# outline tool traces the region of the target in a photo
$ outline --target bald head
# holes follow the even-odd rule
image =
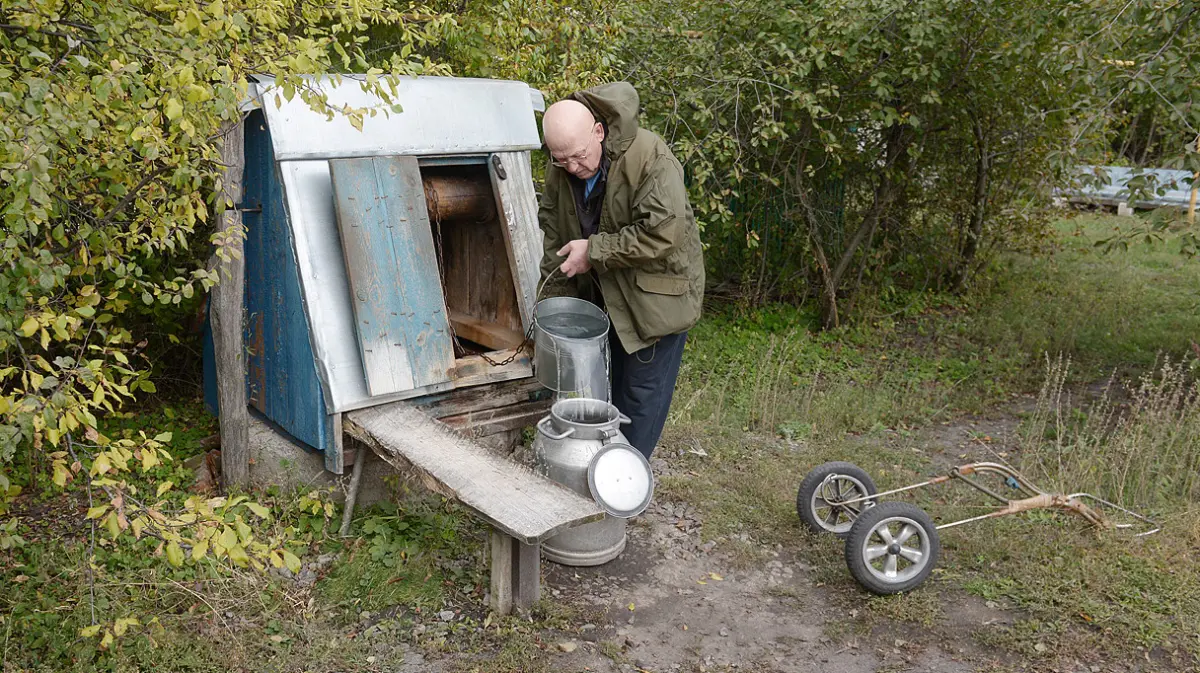
[[[543,131],[547,145],[553,150],[558,149],[568,150],[579,149],[586,140],[595,123],[595,118],[586,106],[575,100],[568,99],[556,102],[547,109],[543,118]]]
[[[543,134],[554,161],[561,164],[572,174],[580,178],[589,179],[599,168],[604,130],[587,107],[576,100],[567,99],[555,103],[548,108],[543,116]]]

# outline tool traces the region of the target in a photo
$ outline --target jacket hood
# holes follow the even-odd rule
[[[580,102],[589,108],[595,117],[606,125],[607,131],[605,146],[610,158],[614,158],[624,153],[635,140],[639,128],[637,117],[640,106],[640,99],[634,87],[629,82],[615,82],[601,85],[572,94],[571,98]]]

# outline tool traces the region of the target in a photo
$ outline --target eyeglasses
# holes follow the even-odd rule
[[[551,160],[550,165],[561,168],[568,168],[569,164],[574,163],[578,164],[583,162],[586,160],[588,153],[588,149],[587,147],[561,161],[555,160]]]

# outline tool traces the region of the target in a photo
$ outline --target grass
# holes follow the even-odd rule
[[[850,460],[865,468],[883,488],[921,481],[938,465],[916,428],[950,422],[967,415],[996,413],[1015,397],[1044,390],[1036,409],[1024,422],[1018,457],[1042,484],[1092,490],[1163,516],[1169,524],[1161,534],[1144,540],[1086,530],[1076,521],[1043,511],[945,531],[939,579],[908,596],[870,599],[861,629],[886,620],[929,625],[941,592],[965,590],[988,599],[1001,598],[1029,617],[998,635],[990,628],[985,639],[1024,655],[1130,656],[1140,648],[1184,667],[1200,656],[1200,573],[1194,569],[1200,542],[1196,466],[1200,414],[1187,365],[1193,340],[1200,340],[1200,266],[1164,244],[1139,244],[1118,255],[1102,255],[1094,245],[1115,219],[1082,217],[1060,223],[1061,249],[1052,257],[1007,259],[987,291],[969,300],[932,296],[903,297],[904,308],[839,333],[813,334],[811,315],[789,308],[719,312],[693,331],[665,445],[678,453],[677,468],[661,485],[663,496],[696,503],[704,513],[704,536],[731,541],[743,564],[756,564],[761,546],[780,544],[816,567],[816,578],[839,594],[860,597],[841,560],[841,543],[801,531],[794,509],[795,488],[808,469],[828,460]],[[1074,402],[1064,394],[1115,374],[1120,378],[1148,376],[1132,385],[1132,399]],[[938,517],[977,514],[958,493],[929,492],[912,499]],[[1047,352],[1071,361],[1072,367],[1046,370]],[[1177,364],[1161,370],[1164,357]],[[1046,395],[1044,381],[1059,393]],[[686,450],[702,447],[705,458]]]
[[[1200,262],[1186,261],[1164,244],[1138,245],[1123,253],[1102,256],[1093,245],[1118,220],[1083,216],[1059,224],[1061,247],[1054,255],[1002,259],[983,288],[967,298],[922,293],[893,297],[852,327],[825,333],[813,332],[814,316],[805,307],[713,308],[691,334],[662,451],[673,468],[659,483],[657,497],[690,502],[702,512],[703,532],[744,567],[757,567],[777,545],[814,567],[813,578],[848,619],[829,623],[829,636],[861,639],[890,624],[919,634],[947,628],[947,601],[961,600],[964,592],[1014,608],[1019,618],[1009,627],[979,629],[977,639],[1048,670],[1054,657],[1144,659],[1184,669],[1200,654],[1200,538],[1195,473],[1200,417],[1190,385],[1190,340],[1200,339]],[[360,513],[352,540],[337,539],[322,517],[296,517],[287,523],[311,532],[307,563],[325,553],[336,557],[312,587],[229,574],[164,573],[150,541],[135,549],[98,548],[96,571],[87,567],[88,530],[77,527],[79,501],[27,505],[26,547],[0,553],[0,614],[5,647],[0,670],[374,670],[398,662],[403,646],[450,656],[449,671],[488,673],[549,671],[553,634],[600,616],[575,614],[571,605],[547,600],[530,619],[489,617],[481,608],[486,587],[483,529],[462,512],[435,499],[409,499],[404,505]],[[795,489],[808,469],[828,460],[855,461],[885,487],[921,481],[960,451],[937,457],[933,429],[977,415],[1011,415],[1014,402],[1023,402],[1021,439],[1011,458],[1042,481],[1078,484],[1152,511],[1168,522],[1163,533],[1141,540],[1086,529],[1076,520],[1042,511],[944,531],[943,558],[934,580],[908,595],[870,599],[857,588],[844,566],[841,541],[801,530],[795,511]],[[178,460],[152,477],[187,482],[180,464],[216,427],[198,402],[157,405],[108,421],[110,435],[172,428]],[[104,614],[159,614],[160,623],[102,653],[75,635],[90,620],[91,594]],[[938,518],[978,512],[956,491],[937,491],[912,498]],[[1114,373],[1135,385],[1106,399],[1077,394]],[[441,625],[435,613],[449,608],[459,616]],[[290,494],[268,493],[263,497],[285,504]],[[601,643],[600,649],[620,660],[619,648]]]

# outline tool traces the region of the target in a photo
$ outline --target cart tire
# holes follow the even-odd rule
[[[920,508],[905,502],[885,502],[870,508],[856,519],[845,542],[845,558],[851,574],[862,587],[874,594],[886,595],[910,591],[926,580],[937,563],[940,552],[940,543],[936,528],[930,517]]]
[[[876,504],[872,499],[855,506],[829,505],[830,501],[838,499],[850,500],[876,494],[877,489],[872,479],[864,470],[849,462],[836,461],[823,464],[815,468],[806,475],[798,489],[796,505],[799,518],[813,531],[819,533],[832,533],[843,538],[847,536],[855,520],[862,512]]]

